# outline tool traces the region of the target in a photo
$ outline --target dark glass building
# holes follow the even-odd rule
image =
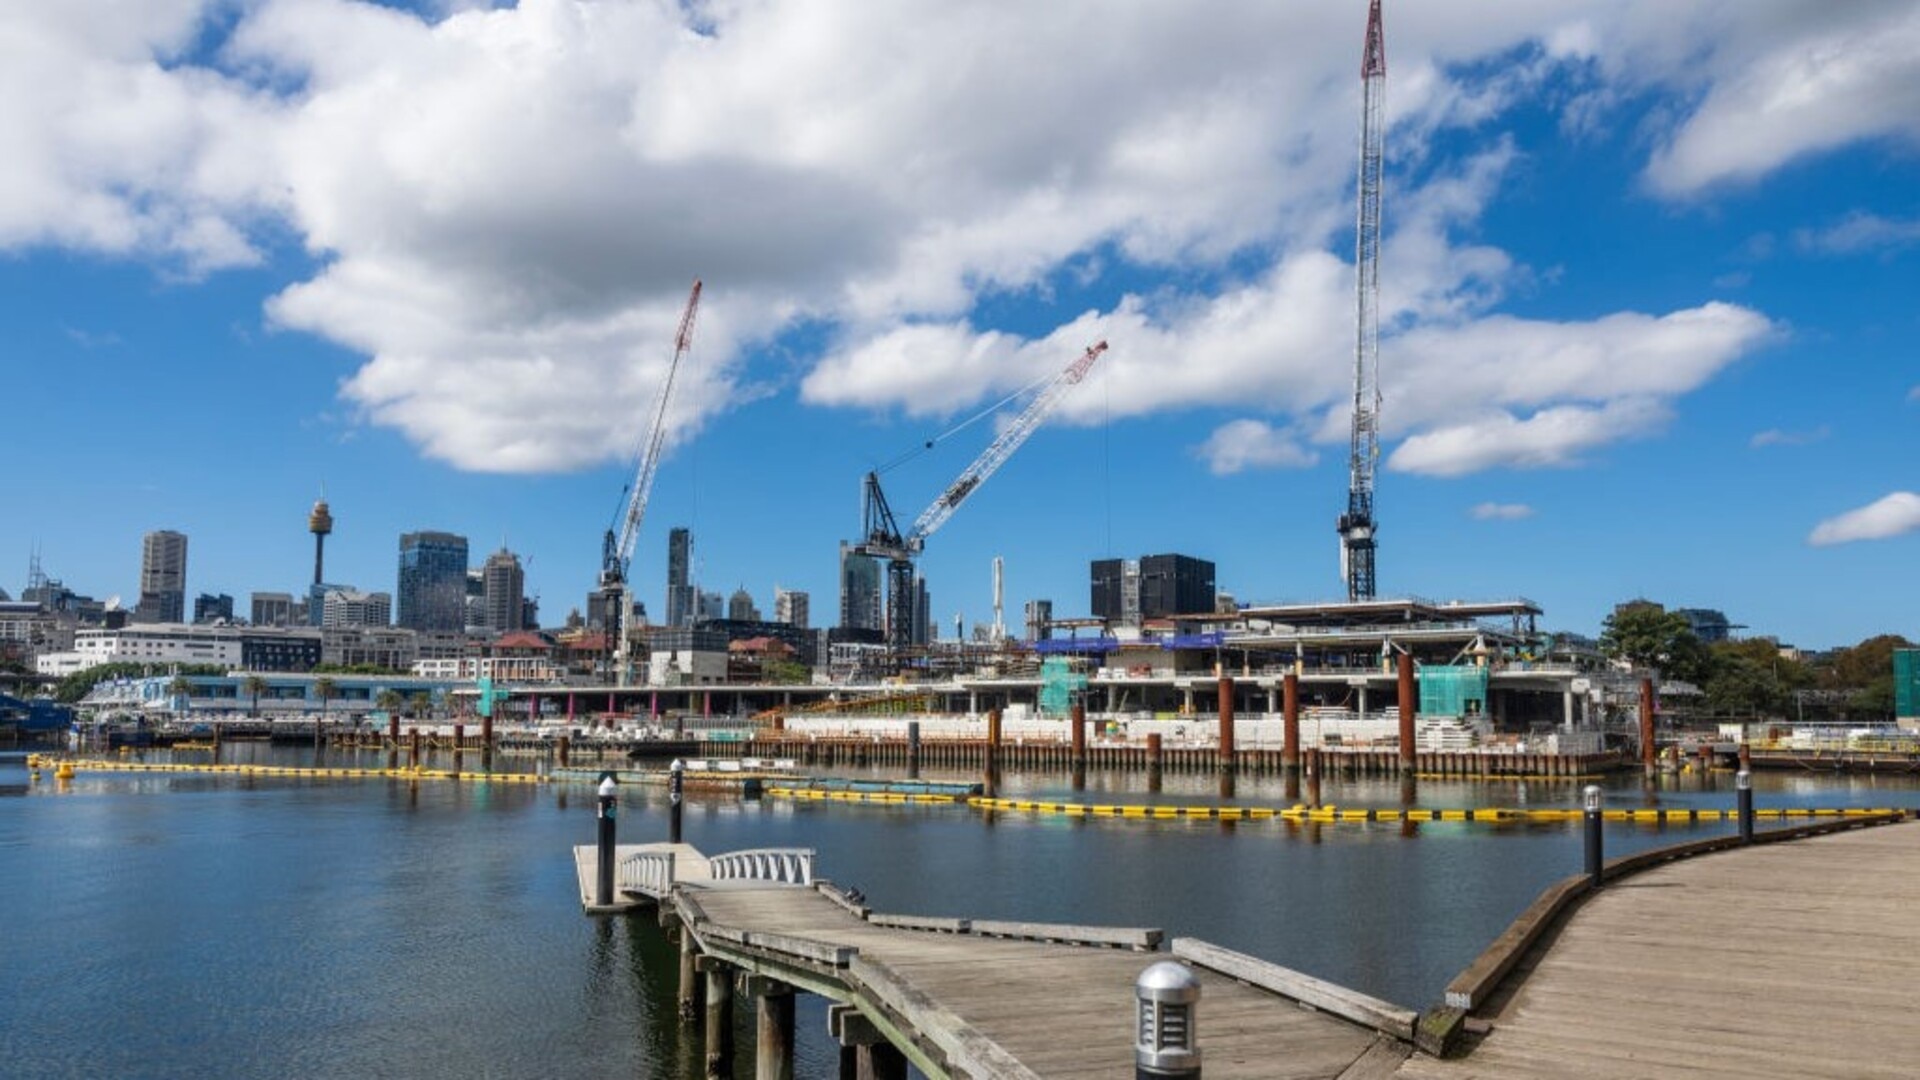
[[[469,551],[466,537],[444,532],[427,531],[404,534],[400,537],[397,589],[397,626],[424,631],[460,631],[464,628]]]
[[[1112,622],[1132,624],[1140,620],[1213,612],[1216,593],[1215,564],[1210,561],[1177,554],[1143,556],[1137,560],[1105,559],[1091,563],[1091,603],[1093,616]]]

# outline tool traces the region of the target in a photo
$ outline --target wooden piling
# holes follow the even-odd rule
[[[1397,683],[1398,695],[1399,760],[1400,772],[1413,773],[1415,766],[1415,714],[1417,706],[1413,656],[1404,650],[1397,655],[1398,673]]]
[[[1072,760],[1077,766],[1084,767],[1087,749],[1085,704],[1076,703],[1071,706],[1070,713]]]
[[[1285,674],[1283,682],[1283,745],[1281,762],[1284,771],[1297,771],[1300,764],[1299,689],[1297,673],[1290,671]]]
[[[1222,767],[1229,767],[1234,763],[1235,747],[1234,717],[1235,705],[1235,683],[1232,677],[1222,675],[1218,681],[1218,713],[1219,717],[1218,746],[1219,761]]]
[[[1654,774],[1656,767],[1654,711],[1654,687],[1651,677],[1643,677],[1640,682],[1639,707],[1639,721],[1642,765],[1645,773],[1650,776]]]
[[[755,1080],[793,1080],[795,1024],[794,1015],[795,994],[792,987],[769,980],[762,980],[753,987],[756,1004]]]
[[[733,1051],[733,971],[729,966],[713,957],[701,957],[696,966],[703,969],[706,995],[704,1027],[707,1077],[728,1080],[732,1077]]]

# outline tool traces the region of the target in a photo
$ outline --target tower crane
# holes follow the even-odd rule
[[[973,492],[997,471],[1032,434],[1070,388],[1079,383],[1109,345],[1101,340],[1044,385],[1019,415],[999,435],[914,521],[911,528],[902,533],[883,493],[877,472],[869,472],[863,480],[863,541],[851,547],[854,554],[887,559],[887,638],[890,651],[897,657],[903,655],[911,640],[914,602],[913,559],[923,551],[926,539],[941,527]]]
[[[608,629],[609,638],[614,644],[613,667],[619,686],[628,684],[634,643],[631,591],[628,584],[628,570],[666,438],[668,409],[676,371],[689,348],[703,283],[696,278],[678,326],[672,355],[654,404],[652,424],[643,441],[634,479],[627,489],[623,507],[617,514],[618,531],[610,525],[603,538],[599,583],[602,596],[613,595],[615,606]]]
[[[1362,59],[1363,104],[1357,183],[1356,263],[1357,319],[1348,506],[1336,523],[1341,540],[1341,569],[1350,602],[1375,598],[1375,561],[1374,476],[1379,454],[1378,306],[1384,136],[1383,105],[1386,64],[1380,0],[1371,0]]]

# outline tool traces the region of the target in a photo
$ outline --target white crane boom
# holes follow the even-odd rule
[[[624,581],[644,516],[667,432],[667,415],[674,379],[681,361],[688,350],[703,283],[695,280],[676,334],[674,350],[654,406],[653,419],[630,492],[617,540],[610,553],[610,564],[602,570],[618,570],[618,580]]]
[[[1091,347],[1043,388],[1022,412],[942,494],[918,516],[906,539],[907,546],[914,551],[920,550],[926,538],[939,529],[972,492],[993,475],[1036,429],[1070,388],[1081,381],[1097,359],[1109,347],[1104,340]]]

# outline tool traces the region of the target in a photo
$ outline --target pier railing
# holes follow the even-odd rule
[[[627,858],[620,863],[616,887],[623,892],[636,892],[655,897],[666,896],[675,882],[675,855],[672,851],[640,853]]]
[[[779,848],[738,851],[709,857],[709,873],[712,880],[748,880],[801,885],[812,885],[815,850],[799,848]]]

